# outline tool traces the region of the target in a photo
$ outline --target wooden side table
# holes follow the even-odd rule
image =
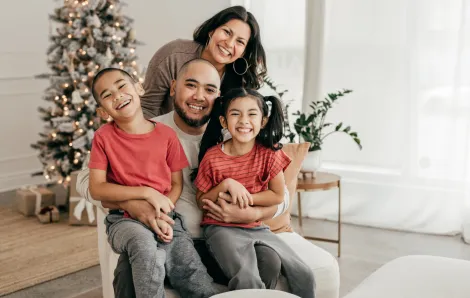
[[[340,257],[341,251],[341,181],[341,177],[337,175],[329,173],[321,172],[316,172],[315,178],[312,173],[308,172],[301,172],[298,179],[297,183],[298,205],[299,223],[301,234],[305,239],[329,242],[338,244],[338,257]],[[308,236],[303,235],[302,222],[302,217],[301,194],[303,192],[321,191],[328,190],[338,187],[338,234],[337,239],[332,239]]]

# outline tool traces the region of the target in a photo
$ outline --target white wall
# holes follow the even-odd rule
[[[39,118],[37,107],[48,104],[42,98],[43,91],[48,85],[48,80],[40,80],[34,79],[35,75],[49,72],[46,62],[46,51],[48,46],[49,22],[48,15],[62,2],[53,0],[41,1],[10,1],[9,8],[0,10],[0,35],[2,39],[0,50],[0,100],[2,115],[0,119],[0,138],[2,142],[0,149],[0,190],[14,189],[22,185],[43,182],[41,177],[32,178],[30,174],[41,169],[41,165],[37,159],[37,153],[29,145],[39,139],[38,133],[42,130],[43,123]],[[135,19],[137,38],[146,44],[137,48],[137,52],[140,58],[139,63],[145,67],[156,50],[165,43],[176,38],[190,38],[195,27],[220,10],[231,5],[229,0],[215,0],[193,1],[187,0],[157,1],[133,0],[127,2],[128,6],[124,10],[125,14]]]

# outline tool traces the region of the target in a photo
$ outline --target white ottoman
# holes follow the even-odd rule
[[[274,290],[256,289],[247,289],[241,290],[232,291],[220,294],[210,297],[211,298],[246,298],[250,297],[263,298],[300,298],[300,297],[286,292]]]
[[[470,261],[440,257],[418,255],[414,256],[407,256],[398,258],[384,265],[368,277],[358,286],[343,298],[394,298],[398,297],[403,298],[466,298],[470,297]]]

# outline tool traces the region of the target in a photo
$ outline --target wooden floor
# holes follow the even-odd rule
[[[397,257],[414,254],[421,254],[441,256],[470,260],[470,246],[463,243],[460,237],[435,236],[394,231],[343,224],[342,229],[342,255],[338,260],[340,268],[341,280],[340,297],[342,297],[354,288],[365,278],[385,263]],[[52,281],[48,282],[11,294],[3,297],[10,298],[40,297],[57,298],[71,297],[80,298],[101,298],[101,281],[99,265]],[[309,235],[332,238],[336,237],[337,228],[336,223],[304,218],[304,232]],[[336,256],[336,244],[321,242],[314,242],[318,245]],[[12,195],[0,194],[0,205],[2,204],[2,200]],[[293,226],[297,226],[297,218],[293,217]]]

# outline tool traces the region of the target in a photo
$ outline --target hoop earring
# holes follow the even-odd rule
[[[236,74],[241,76],[245,74],[248,70],[250,66],[248,63],[248,61],[243,57],[238,58],[236,61],[234,61],[232,65],[233,67],[233,69]],[[246,67],[244,72],[241,73],[237,72],[235,65],[237,61],[239,61],[241,58],[245,63]]]

